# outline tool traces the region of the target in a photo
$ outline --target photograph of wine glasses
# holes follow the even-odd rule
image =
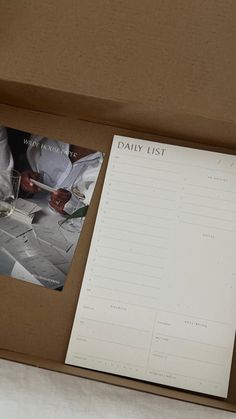
[[[70,266],[91,201],[96,183],[103,161],[104,156],[102,152],[93,150],[46,137],[17,130],[0,125],[0,275],[5,275],[58,291],[63,289]]]
[[[12,169],[8,170],[0,170],[0,218],[5,217],[11,215],[15,208],[16,202],[18,198],[20,183],[21,178],[20,173]]]

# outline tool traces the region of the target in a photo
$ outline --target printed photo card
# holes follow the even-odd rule
[[[0,274],[9,276],[55,290],[62,290],[66,280],[70,265],[83,225],[90,203],[103,160],[103,154],[99,151],[93,150],[42,136],[0,126]]]

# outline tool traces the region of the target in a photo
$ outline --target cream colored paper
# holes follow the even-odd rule
[[[103,191],[74,323],[66,359],[66,363],[217,396],[226,398],[227,394],[235,334],[236,262],[236,156],[123,137],[115,136],[113,143]]]

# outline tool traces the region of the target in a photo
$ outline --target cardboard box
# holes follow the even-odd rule
[[[226,151],[235,153],[236,133],[235,111],[236,107],[236,62],[234,53],[236,38],[236,5],[234,0],[206,0],[199,2],[192,0],[123,0],[119,1],[97,0],[80,0],[40,2],[25,0],[0,1],[1,25],[0,38],[0,122],[4,125],[104,151],[107,161],[113,134],[125,135],[205,148]],[[233,361],[228,398],[224,400],[124,378],[65,365],[64,361],[94,224],[105,171],[105,163],[96,190],[93,205],[89,211],[81,237],[64,290],[60,293],[7,277],[0,277],[0,356],[7,359],[131,388],[236,412],[236,351]]]

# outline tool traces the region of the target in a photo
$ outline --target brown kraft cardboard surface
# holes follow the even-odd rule
[[[113,134],[119,134],[168,142],[162,135],[180,139],[169,142],[211,149],[225,147],[228,152],[235,152],[236,126],[235,120],[236,90],[235,77],[236,61],[233,53],[236,39],[236,5],[234,0],[196,2],[192,0],[163,1],[159,0],[110,2],[105,0],[91,1],[56,1],[40,4],[36,1],[9,2],[0,0],[1,21],[0,42],[0,124],[56,138],[105,152],[107,161]],[[234,355],[228,400],[217,399],[124,378],[64,365],[64,361],[95,219],[106,168],[105,164],[100,175],[95,194],[64,290],[58,293],[6,277],[0,277],[1,304],[0,309],[0,355],[5,358],[68,373],[179,399],[229,410],[236,411],[236,359]]]

